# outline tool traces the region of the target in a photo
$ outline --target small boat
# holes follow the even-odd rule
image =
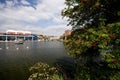
[[[25,42],[16,42],[16,44],[23,44]]]
[[[17,44],[23,44],[24,42],[24,40],[20,39],[15,42]]]

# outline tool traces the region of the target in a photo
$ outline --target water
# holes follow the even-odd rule
[[[65,51],[64,46],[62,42],[54,41],[48,41],[46,42],[26,42],[23,44],[16,44],[12,42],[1,42],[0,45],[0,80],[27,80],[30,75],[29,70],[28,70],[31,66],[40,61],[45,62],[49,64],[53,64],[58,60],[64,57],[67,57],[66,50]]]

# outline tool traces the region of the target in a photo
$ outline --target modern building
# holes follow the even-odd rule
[[[11,30],[7,30],[6,33],[8,35],[31,35],[31,32],[29,31],[21,31]]]
[[[37,35],[33,35],[30,31],[21,31],[11,30],[7,30],[6,33],[1,33],[0,36],[0,41],[15,41],[19,39],[28,40],[38,40]]]

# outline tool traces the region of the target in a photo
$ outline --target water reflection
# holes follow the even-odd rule
[[[27,79],[29,76],[28,68],[37,62],[41,61],[46,62],[49,64],[53,64],[54,63],[59,59],[63,57],[67,56],[66,52],[64,48],[64,46],[61,42],[53,41],[50,41],[46,42],[26,42],[23,44],[17,44],[10,42],[4,43],[6,42],[1,42],[0,45],[0,80],[27,80]]]

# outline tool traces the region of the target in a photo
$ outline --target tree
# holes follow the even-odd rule
[[[70,55],[76,59],[77,59],[77,63],[75,76],[75,80],[118,80],[120,79],[119,74],[120,76],[120,53],[119,49],[120,43],[120,4],[119,6],[120,1],[118,0],[66,0],[65,4],[66,4],[67,7],[63,9],[62,14],[63,17],[67,17],[68,19],[68,25],[74,26],[73,27],[73,31],[71,35],[65,42],[66,47]]]
[[[119,5],[120,1],[118,0],[66,0],[65,4],[68,6],[64,9],[63,8],[62,15],[62,16],[67,17],[68,17],[68,20],[69,24],[67,25],[72,25],[76,30],[76,26],[78,28],[80,28],[83,24],[88,26],[89,24],[89,26],[93,25],[97,27],[103,20],[105,21],[106,19],[106,23],[110,23],[115,22],[118,20],[119,20],[120,16],[118,14],[120,13],[119,10],[120,12],[120,7]]]

